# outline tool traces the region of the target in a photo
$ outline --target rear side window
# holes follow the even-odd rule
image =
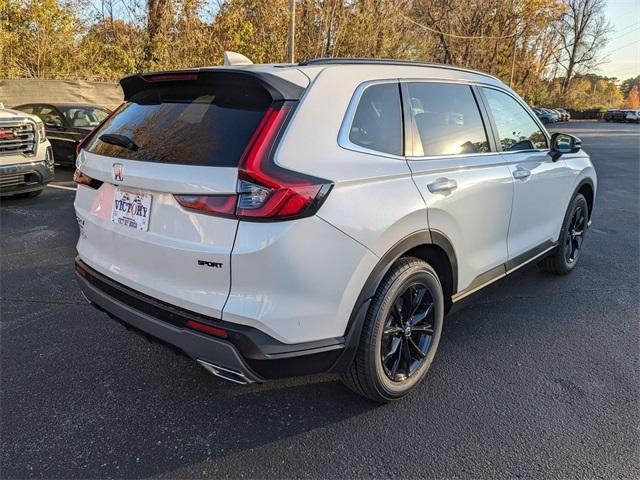
[[[395,155],[403,155],[403,133],[401,107],[399,87],[397,83],[374,84],[365,89],[358,104],[351,126],[348,139],[354,144],[372,150]]]
[[[70,125],[73,127],[95,127],[108,116],[109,112],[103,109],[89,106],[66,107],[62,106],[60,109]]]
[[[87,150],[97,154],[133,160],[186,165],[236,167],[250,139],[272,101],[270,93],[254,80],[250,79],[239,81],[214,81],[152,86],[137,93],[97,132],[87,146]]]
[[[430,83],[416,83],[408,83],[409,97],[411,111],[420,140],[413,144],[417,147],[422,146],[423,153],[414,152],[414,156],[431,156],[481,153],[489,151],[489,144],[481,116],[476,102],[470,87],[465,85]]]
[[[42,106],[36,110],[36,115],[40,117],[47,126],[62,127],[64,126],[64,122],[62,116],[54,108],[46,106]]]
[[[519,102],[509,95],[494,89],[483,87],[483,91],[486,98],[497,128],[500,142],[503,151],[518,151],[538,149],[543,149],[547,148],[547,141],[545,136],[534,120]]]

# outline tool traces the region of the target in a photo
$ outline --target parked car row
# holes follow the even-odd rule
[[[640,123],[640,109],[611,109],[604,113],[602,119],[606,122],[619,122]]]
[[[570,113],[566,109],[560,108],[556,109],[542,108],[533,108],[534,112],[543,124],[560,122],[565,121],[569,121],[571,117]]]

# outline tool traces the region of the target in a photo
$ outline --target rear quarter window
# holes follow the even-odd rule
[[[365,89],[361,96],[352,121],[349,133],[349,141],[353,144],[371,150],[396,155],[403,155],[403,132],[400,93],[398,83],[384,83],[371,85]]]
[[[151,86],[135,94],[116,114],[112,116],[94,136],[87,147],[90,152],[107,156],[142,161],[186,165],[236,167],[250,139],[272,101],[270,94],[254,80],[249,79],[245,81],[192,83]],[[124,137],[132,141],[130,148],[102,141],[100,137],[106,134]]]

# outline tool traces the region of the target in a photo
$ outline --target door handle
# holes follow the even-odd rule
[[[427,185],[428,190],[432,193],[443,193],[450,192],[457,188],[457,183],[455,180],[446,178],[438,178],[433,182]]]
[[[515,179],[524,180],[529,177],[530,177],[531,173],[529,170],[523,169],[518,169],[513,172],[513,176]]]

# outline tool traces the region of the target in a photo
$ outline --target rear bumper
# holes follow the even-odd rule
[[[121,285],[87,266],[80,259],[76,259],[76,271],[82,292],[90,303],[127,327],[163,344],[179,349],[211,372],[225,379],[239,383],[263,382],[267,380],[329,371],[345,349],[343,339],[334,339],[295,345],[283,344],[256,329],[211,318],[170,305]],[[189,319],[227,331],[227,339],[219,338],[190,329],[185,325]]]
[[[0,166],[0,194],[1,196],[25,193],[42,189],[54,178],[54,172],[53,168],[48,168],[44,161],[36,161],[32,162]]]

